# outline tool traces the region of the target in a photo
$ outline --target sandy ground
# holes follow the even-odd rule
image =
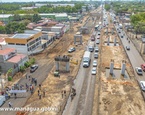
[[[134,115],[143,115],[145,110],[145,106],[144,101],[142,97],[140,92],[140,88],[138,86],[137,82],[128,80],[129,81],[123,80],[107,80],[103,72],[101,75],[101,84],[100,101],[100,115]]]

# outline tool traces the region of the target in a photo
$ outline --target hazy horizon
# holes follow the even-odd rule
[[[48,2],[46,1],[50,2],[53,1],[51,2],[64,1],[91,1],[89,0],[52,0],[54,1],[50,0],[20,0],[22,1],[18,0],[0,0],[1,3],[12,2]],[[105,1],[118,1],[116,0],[102,0]],[[134,1],[132,0],[118,0],[121,1]],[[102,1],[100,0],[91,0],[94,1]]]
[[[71,0],[52,0],[54,1],[50,0],[20,0],[22,1],[18,0],[1,0],[0,2],[6,3],[4,2],[48,2],[46,1],[50,2],[53,1],[51,2],[64,1],[73,1]],[[91,1],[89,0],[72,0],[75,1]],[[100,0],[92,0],[95,1],[102,1]]]

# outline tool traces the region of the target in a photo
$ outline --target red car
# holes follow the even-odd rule
[[[145,70],[145,64],[142,64],[141,67],[144,72]]]
[[[100,36],[98,35],[95,37],[98,39],[100,39]]]
[[[91,37],[91,41],[95,41],[95,38],[93,37]]]

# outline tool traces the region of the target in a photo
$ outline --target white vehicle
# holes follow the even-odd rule
[[[145,81],[140,81],[139,84],[140,82],[140,86],[144,92],[145,90]]]
[[[73,47],[69,49],[68,52],[71,53],[75,51],[76,49]]]
[[[98,38],[96,41],[96,44],[99,44],[100,42],[100,40]]]
[[[6,99],[4,95],[3,97],[1,94],[0,99],[0,106],[1,106],[5,103]]]
[[[130,50],[130,46],[126,46],[126,50]]]
[[[95,59],[93,62],[93,67],[97,67],[97,61]]]
[[[119,28],[122,29],[123,28],[122,24],[119,24]]]
[[[138,75],[142,75],[143,73],[142,69],[140,67],[136,67],[135,69]]]
[[[83,67],[89,67],[91,59],[91,57],[90,59],[91,53],[89,51],[85,51],[83,58]]]
[[[99,48],[97,47],[95,47],[95,52],[99,52]]]
[[[97,31],[99,27],[99,25],[96,25],[95,27],[95,31]]]
[[[95,42],[90,41],[88,45],[88,48],[91,53],[92,51],[93,53],[94,49]]]
[[[96,75],[97,71],[96,73],[96,67],[93,67],[92,70],[91,74],[94,75]]]
[[[95,52],[94,54],[94,58],[98,58],[98,53]]]

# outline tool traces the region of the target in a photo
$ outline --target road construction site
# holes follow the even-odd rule
[[[126,54],[125,48],[123,47],[116,30],[113,35],[111,31],[114,26],[111,20],[111,18],[109,14],[108,17],[108,23],[109,21],[108,30],[108,35],[106,35],[102,36],[101,49],[101,54],[99,69],[98,77],[96,80],[96,87],[95,91],[94,103],[93,111],[93,115],[118,115],[116,114],[123,115],[130,115],[128,114],[137,115],[143,115],[145,110],[145,105],[143,97],[142,97],[140,88],[135,78],[135,75],[132,66],[128,57]],[[110,69],[111,60],[113,60],[114,65],[114,69],[113,71],[119,70],[120,76],[113,77],[112,75],[108,76],[106,76],[106,69]],[[126,70],[129,76],[126,79],[125,77],[121,75],[121,72],[122,62],[124,59],[126,63]],[[118,44],[117,46],[109,45],[105,45],[105,43],[104,42],[108,40],[108,37],[110,37],[110,43],[114,41],[113,39],[117,39]],[[102,33],[103,35],[106,28],[102,29]]]
[[[33,75],[33,77],[37,77],[40,82],[41,86],[36,88],[33,94],[28,96],[24,101],[18,100],[17,105],[21,103],[22,107],[27,107],[42,108],[44,107],[55,108],[48,111],[19,112],[17,112],[17,115],[25,114],[32,115],[42,115],[40,114],[49,115],[118,115],[130,115],[128,114],[137,115],[143,115],[145,110],[145,105],[143,97],[142,97],[140,88],[135,78],[135,74],[132,67],[129,57],[128,57],[120,39],[111,20],[111,18],[108,12],[106,13],[108,22],[108,27],[102,27],[101,32],[100,38],[99,51],[99,57],[97,60],[98,65],[97,68],[97,75],[91,75],[91,68],[82,68],[82,59],[84,52],[87,48],[87,44],[91,36],[94,31],[94,27],[101,19],[101,8],[99,7],[98,9],[92,12],[87,15],[82,19],[82,23],[78,22],[74,22],[72,26],[68,32],[63,35],[63,37],[57,40],[41,53],[33,56],[36,60],[36,61],[40,66],[41,71],[37,71]],[[59,55],[64,56],[64,55],[70,57],[70,71],[65,73],[65,63],[63,62],[60,63],[60,76],[54,76],[54,74],[56,67],[54,58]],[[74,45],[74,36],[80,29],[83,25],[89,29],[89,34],[82,34],[83,41],[83,45]],[[126,77],[121,74],[122,64],[125,63],[126,67],[125,72],[127,73]],[[76,90],[76,95],[72,101],[70,95],[73,86]],[[113,76],[109,74],[111,62],[114,64],[113,70],[116,75]],[[76,47],[76,51],[72,53],[68,53],[68,49],[72,47]],[[39,97],[38,94],[38,89],[41,96],[45,90],[45,96]],[[93,52],[91,56],[92,61],[94,58],[93,56],[94,52]],[[114,40],[116,37],[116,44],[114,47]],[[107,41],[109,37],[109,42]]]
[[[43,97],[40,99],[39,100],[38,93],[39,87],[37,88],[36,89],[33,95],[29,98],[24,106],[25,107],[40,107],[38,108],[47,107],[54,107],[58,109],[55,111],[44,111],[46,112],[40,111],[28,112],[26,113],[30,115],[33,114],[43,114],[41,113],[48,115],[62,114],[63,108],[64,110],[65,105],[70,93],[71,88],[73,84],[73,82],[77,74],[80,67],[80,63],[85,49],[86,49],[86,44],[91,34],[91,29],[93,28],[89,28],[89,34],[83,34],[83,44],[81,45],[74,45],[74,34],[76,34],[77,33],[79,28],[84,25],[88,27],[88,26],[92,25],[94,27],[92,24],[92,17],[88,17],[90,16],[88,15],[84,17],[82,23],[78,23],[80,22],[73,23],[73,26],[68,33],[65,33],[63,37],[59,40],[55,41],[52,45],[43,52],[42,53],[35,56],[36,55],[32,56],[38,61],[38,64],[42,65],[46,63],[50,63],[53,65],[47,77],[41,85],[42,92],[41,90],[40,93],[42,93],[44,89],[45,91],[45,97]],[[60,77],[54,77],[55,66],[54,62],[55,64],[54,58],[59,55],[62,55],[60,56],[66,55],[70,57],[70,72],[66,73],[67,72],[60,72]],[[67,50],[72,47],[73,47],[77,48],[75,52],[70,54]],[[61,63],[61,70],[65,69],[65,64],[63,63]],[[66,95],[62,95],[62,91],[66,91]],[[43,76],[43,73],[40,74]],[[49,71],[45,71],[43,72],[47,72]]]

